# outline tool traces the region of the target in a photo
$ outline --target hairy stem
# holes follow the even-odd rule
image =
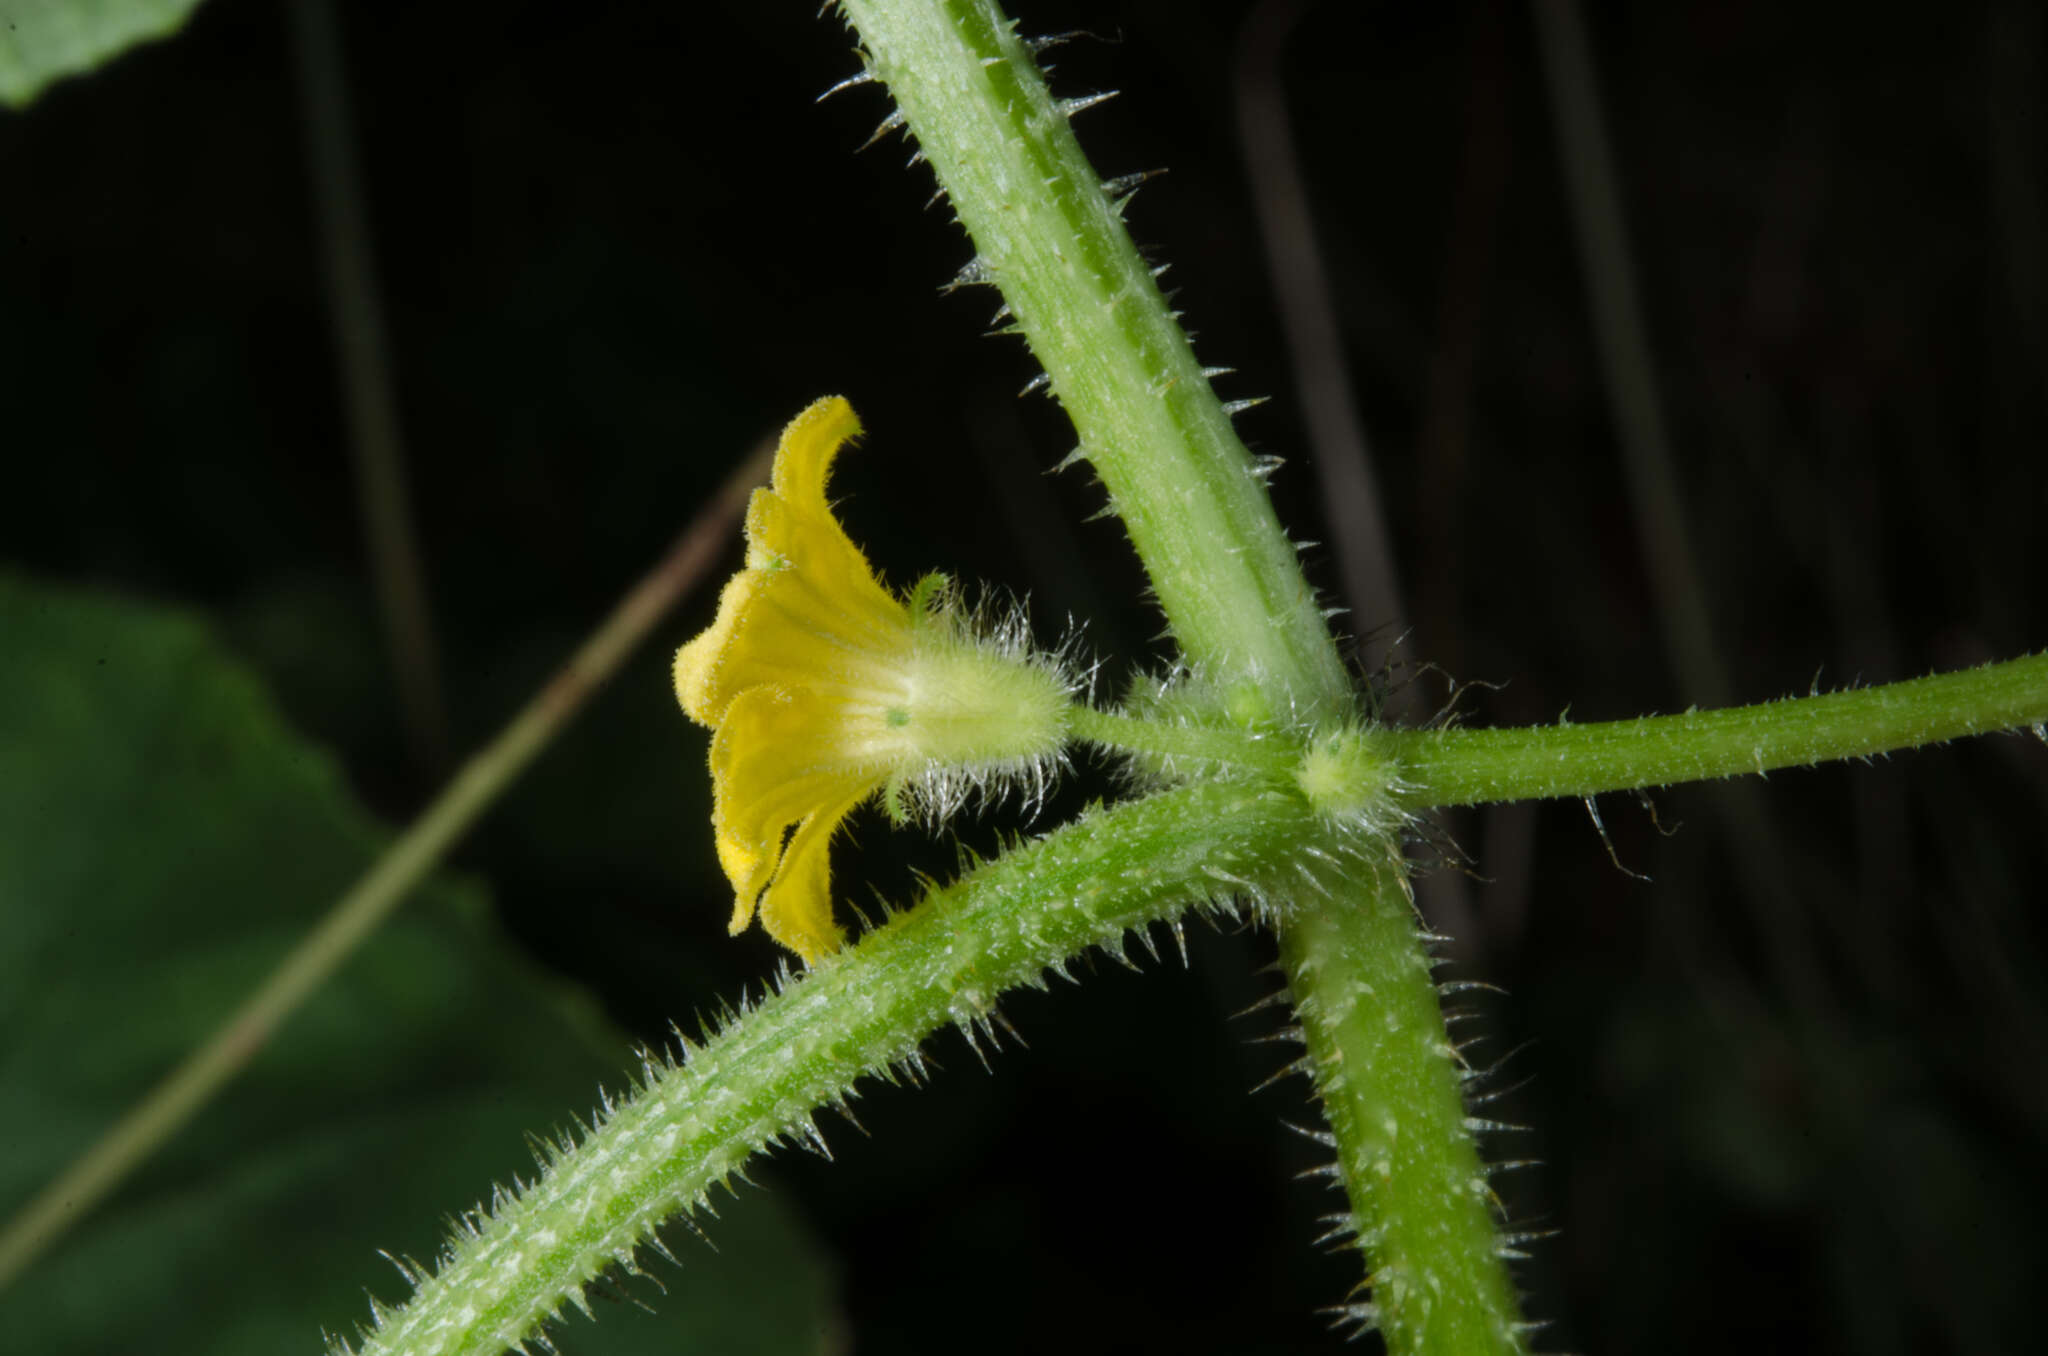
[[[1352,1207],[1333,1221],[1330,1237],[1347,1240],[1363,1254],[1371,1298],[1339,1309],[1340,1318],[1381,1332],[1391,1356],[1472,1356],[1523,1351],[1523,1326],[1503,1260],[1512,1241],[1496,1236],[1493,1198],[1474,1143],[1461,1089],[1465,1073],[1448,1038],[1428,960],[1420,948],[1406,875],[1395,844],[1386,839],[1382,858],[1343,874],[1324,868],[1315,906],[1298,909],[1281,938],[1281,956],[1292,990],[1316,1088],[1332,1132],[1335,1166]]]
[[[1054,100],[1014,27],[992,0],[841,0],[841,10],[857,27],[871,71],[885,83],[978,250],[963,279],[997,284],[1122,517],[1181,648],[1218,676],[1258,676],[1284,717],[1347,709],[1351,686],[1249,456],[1146,264],[1122,224],[1119,207],[1083,154],[1068,121],[1073,108]]]
[[[820,1144],[812,1111],[844,1101],[860,1077],[920,1068],[918,1044],[947,1023],[994,1038],[990,1022],[997,997],[1096,945],[1121,953],[1123,933],[1274,877],[1324,832],[1300,798],[1232,784],[1211,784],[1100,811],[976,869],[761,1002],[679,1063],[650,1058],[643,1086],[615,1104],[581,1142],[554,1155],[536,1182],[465,1222],[439,1267],[404,1308],[384,1314],[361,1348],[365,1356],[487,1356],[529,1339],[566,1302],[581,1305],[584,1286],[613,1263],[625,1264],[662,1222],[701,1204],[754,1153],[789,1137]]]
[[[1725,709],[1593,724],[1476,730],[1385,731],[1376,738],[1401,768],[1402,801],[1413,808],[1533,798],[1572,797],[1672,783],[1760,773],[1841,758],[1866,757],[1964,736],[2048,723],[2048,652],[1971,669],[1880,686]]]
[[[1180,725],[1104,712],[1078,705],[1070,710],[1068,730],[1073,737],[1109,749],[1161,758],[1238,767],[1271,776],[1285,776],[1301,757],[1302,747],[1292,740],[1258,737],[1252,733],[1224,728]]]
[[[1255,469],[1107,192],[1077,145],[1066,109],[1050,96],[1027,50],[993,0],[840,0],[858,28],[872,72],[886,83],[978,250],[962,281],[993,281],[1041,363],[1124,521],[1185,657],[1251,704],[1245,724],[1331,730],[1354,712],[1352,686]],[[1371,1060],[1375,1050],[1317,1038],[1309,1047],[1319,1084],[1366,1078],[1377,1093],[1395,1091],[1390,1080],[1421,1078],[1429,1088],[1449,1088],[1449,1107],[1456,1112],[1455,1075],[1426,977],[1427,961],[1404,911],[1395,929],[1367,907],[1326,916],[1307,906],[1281,927],[1296,999],[1313,1009],[1320,991],[1301,986],[1317,973],[1411,975],[1423,986],[1383,1013],[1374,988],[1346,984],[1360,1032],[1384,1019],[1417,1036],[1385,1072],[1330,1065],[1331,1059]],[[1475,1206],[1455,1231],[1424,1227],[1401,1234],[1405,1274],[1446,1286],[1417,1334],[1512,1332],[1513,1310],[1488,1220]],[[1358,1214],[1440,1192],[1445,1161],[1460,1163],[1458,1189],[1478,1175],[1460,1119],[1432,1101],[1430,1113],[1408,1120],[1406,1134],[1443,1137],[1428,1151],[1387,1160],[1398,1180],[1370,1199],[1363,1178],[1345,1175]],[[1175,759],[1216,757],[1203,731],[1133,731],[1100,717],[1076,721],[1076,735]],[[1330,1103],[1340,1160],[1377,1163],[1375,1126],[1341,1097]],[[1384,876],[1367,903],[1404,890],[1397,853],[1386,843]],[[1357,887],[1338,882],[1326,893],[1340,903]]]

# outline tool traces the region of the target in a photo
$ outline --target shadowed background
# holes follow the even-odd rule
[[[1041,637],[1081,626],[1106,696],[1165,651],[1136,566],[1084,469],[1047,477],[1072,437],[1016,339],[973,342],[999,303],[985,288],[938,295],[970,249],[898,136],[853,154],[888,108],[873,88],[812,100],[858,67],[847,34],[803,4],[347,6],[339,26],[446,729],[409,730],[380,620],[338,390],[294,47],[280,6],[209,0],[185,32],[0,118],[0,388],[6,400],[0,558],[12,570],[199,612],[379,816],[401,823],[436,787],[433,748],[471,749],[515,710],[750,448],[820,393],[849,396],[870,432],[834,480],[849,531],[897,585],[935,567],[1027,599]],[[1602,804],[1615,860],[1577,804],[1456,814],[1425,855],[1468,854],[1456,975],[1500,984],[1475,1061],[1531,1041],[1503,1116],[1537,1128],[1493,1155],[1544,1161],[1509,1180],[1518,1217],[1561,1230],[1520,1273],[1553,1349],[1995,1351],[2020,1345],[2048,1247],[2048,1020],[2039,986],[2048,749],[2006,737],[1741,788],[1773,839],[1698,789]],[[2025,4],[1949,10],[1699,5],[1590,15],[1590,44],[1711,642],[1738,700],[1910,676],[2041,646],[2044,566],[2041,18]],[[1278,58],[1291,141],[1411,629],[1396,658],[1477,683],[1460,705],[1468,723],[1589,720],[1684,707],[1695,695],[1669,655],[1598,354],[1535,23],[1526,7],[1310,4]],[[1268,938],[1193,929],[1192,966],[1095,964],[1080,985],[1005,1005],[1024,1040],[987,1073],[954,1034],[932,1042],[945,1073],[925,1092],[875,1091],[859,1105],[869,1136],[826,1118],[836,1164],[787,1153],[759,1173],[837,1267],[835,1340],[858,1350],[1327,1351],[1317,1307],[1344,1298],[1355,1263],[1309,1247],[1334,1199],[1292,1175],[1318,1161],[1299,1081],[1245,1094],[1290,1055],[1235,1012],[1270,990]],[[647,1041],[768,973],[772,944],[723,936],[729,896],[711,853],[703,736],[674,709],[666,653],[712,615],[703,589],[514,790],[456,857],[520,948]],[[1050,53],[1056,93],[1123,92],[1080,118],[1081,141],[1105,176],[1164,167],[1128,215],[1162,262],[1224,398],[1275,397],[1240,419],[1295,537],[1331,543],[1367,530],[1317,482],[1236,123],[1250,10],[1241,3],[1019,3],[1026,32],[1089,31]],[[954,855],[866,813],[837,861],[846,893],[904,901]],[[1109,782],[1091,770],[1040,816],[1047,827]],[[368,1237],[356,1286],[399,1291]],[[566,1350],[601,1352],[604,1328],[571,1321]],[[484,1175],[461,1198],[415,1202],[424,1222],[487,1192]],[[1334,550],[1305,553],[1320,585],[1341,592]],[[961,831],[985,849],[1012,810]]]

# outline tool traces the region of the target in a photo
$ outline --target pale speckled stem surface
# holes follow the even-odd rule
[[[952,1023],[994,1038],[988,1019],[999,996],[1096,945],[1121,950],[1124,933],[1232,894],[1254,894],[1324,832],[1297,797],[1241,783],[1179,790],[1092,814],[980,867],[750,1009],[678,1064],[651,1061],[646,1088],[624,1099],[520,1196],[502,1198],[474,1232],[460,1234],[434,1274],[360,1346],[364,1356],[490,1356],[524,1340],[607,1267],[626,1262],[659,1224],[689,1210],[765,1145],[811,1135],[814,1110],[839,1102],[864,1075],[888,1076],[933,1031]]]
[[[1415,944],[1414,911],[1403,864],[1391,852],[1333,881],[1316,908],[1299,910],[1281,936],[1281,955],[1351,1211],[1334,1221],[1329,1235],[1360,1248],[1371,1270],[1371,1297],[1339,1310],[1340,1320],[1380,1331],[1389,1351],[1461,1356],[1524,1351],[1526,1331],[1502,1260],[1512,1248],[1496,1227],[1497,1207],[1473,1137],[1462,1088],[1468,1071],[1448,1042],[1430,961]]]
[[[1248,454],[1071,128],[1068,108],[1051,97],[1026,47],[994,0],[840,0],[858,30],[871,70],[886,86],[977,247],[968,277],[998,286],[1124,521],[1185,657],[1222,689],[1253,693],[1250,725],[1329,731],[1355,718],[1356,697],[1327,627]],[[1374,976],[1425,971],[1427,963],[1411,914],[1386,915],[1382,868],[1351,874],[1313,869],[1303,855],[1294,921],[1281,922],[1282,950],[1293,976],[1315,976],[1315,989],[1294,988],[1297,1001],[1329,1008],[1354,1003],[1397,1031],[1401,1049],[1435,1061],[1435,1080],[1453,1079],[1445,1024],[1431,991],[1420,1002],[1382,1003]],[[1461,1194],[1442,1207],[1475,1228],[1405,1234],[1405,1266],[1468,1286],[1438,1298],[1439,1313],[1464,1308],[1459,1333],[1513,1332],[1511,1290],[1483,1209]],[[1356,1061],[1334,1080],[1321,1062],[1340,1047],[1312,1041],[1311,1056],[1353,1211],[1364,1218],[1382,1211],[1388,1191],[1354,1175],[1363,1158],[1351,1137],[1403,1103],[1408,1064]],[[1421,1121],[1394,1169],[1407,1179],[1394,1190],[1405,1201],[1473,1176],[1476,1152],[1459,1118]],[[1356,839],[1398,881],[1400,852],[1389,836]],[[1434,1327],[1388,1326],[1391,1352],[1421,1353],[1409,1339]],[[1385,1267],[1376,1231],[1361,1233],[1367,1274]],[[1376,918],[1380,925],[1350,934],[1327,920]],[[1084,739],[1114,734],[1079,722]]]
[[[1350,685],[1325,623],[1243,444],[1104,186],[1080,149],[1065,109],[1051,96],[1012,24],[991,0],[843,0],[841,9],[857,28],[872,71],[887,87],[975,243],[974,277],[998,286],[1126,525],[1180,647],[1217,677],[1256,676],[1285,718],[1349,709]]]

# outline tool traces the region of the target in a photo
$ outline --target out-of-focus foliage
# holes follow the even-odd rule
[[[382,846],[386,833],[351,800],[333,760],[288,729],[259,685],[189,617],[8,578],[0,581],[0,1054],[0,1211],[13,1207],[50,1177],[229,1012]],[[501,943],[476,885],[441,880],[381,930],[196,1121],[0,1301],[8,1349],[43,1352],[268,1353],[317,1350],[320,1329],[349,1334],[366,1314],[363,1285],[390,1301],[408,1288],[374,1250],[431,1257],[445,1212],[532,1168],[526,1135],[556,1127],[632,1064],[628,1045],[589,1006]],[[774,1198],[752,1191],[710,1223],[715,1250],[683,1232],[668,1241],[682,1268],[650,1258],[654,1276],[593,1297],[598,1325],[571,1317],[559,1342],[570,1353],[787,1353],[819,1350],[829,1326],[831,1277],[804,1233]]]
[[[69,76],[88,72],[135,46],[172,35],[182,27],[200,0],[10,0],[0,8],[0,103],[17,109],[28,104],[49,84]]]

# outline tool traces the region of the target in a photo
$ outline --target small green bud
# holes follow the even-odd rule
[[[1346,729],[1317,735],[1310,742],[1294,771],[1294,780],[1304,796],[1318,813],[1333,819],[1390,819],[1394,817],[1393,794],[1398,785],[1395,764],[1378,749],[1366,730]]]
[[[1258,684],[1247,680],[1230,684],[1225,693],[1225,710],[1230,720],[1241,728],[1250,729],[1271,725],[1274,721],[1273,711],[1266,693]]]

